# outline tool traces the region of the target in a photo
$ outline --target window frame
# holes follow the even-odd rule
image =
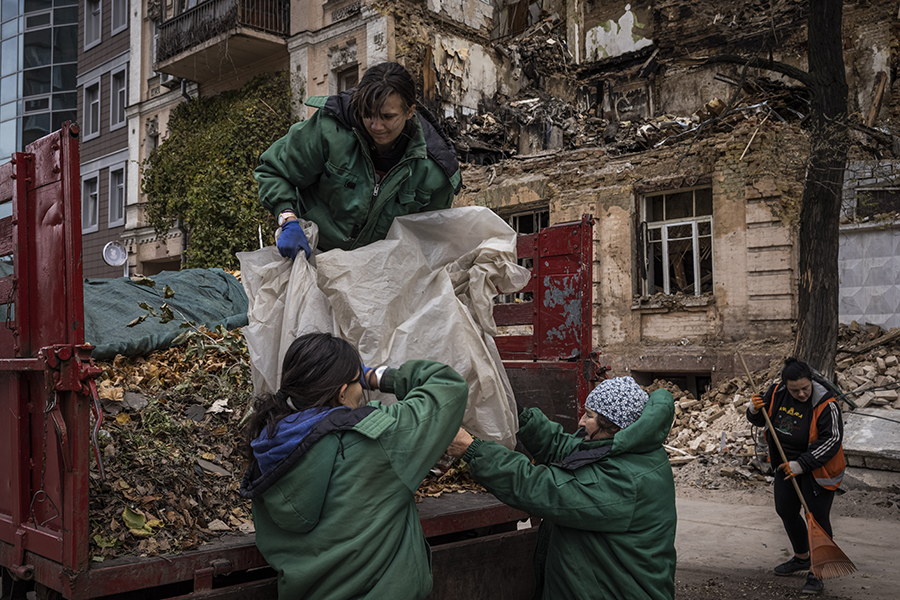
[[[82,234],[89,234],[99,231],[100,188],[100,176],[99,171],[94,171],[82,175],[81,182],[81,220]],[[88,202],[94,202],[94,220],[92,224],[85,224],[85,210]],[[92,201],[90,200],[90,196],[87,192],[86,186],[90,181],[94,181],[96,186],[94,193],[97,197]]]
[[[116,227],[124,226],[125,222],[125,212],[127,204],[127,180],[126,163],[122,162],[109,167],[108,172],[108,218],[107,227],[110,229]],[[121,172],[122,177],[120,186],[115,187],[121,187],[121,214],[119,219],[113,219],[113,200],[119,195],[115,193],[113,173]]]
[[[86,0],[85,4],[83,29],[84,33],[84,50],[90,49],[101,43],[102,39],[102,23],[103,21],[102,0],[96,0],[96,38],[88,40],[88,33],[89,29],[88,25],[89,19],[93,22],[95,12],[91,6],[93,0]]]
[[[82,141],[87,141],[99,137],[101,132],[102,112],[101,100],[102,94],[102,90],[101,77],[97,78],[85,83],[82,90],[83,101],[82,112],[82,121],[85,126]],[[96,101],[97,108],[96,131],[93,131],[94,120],[90,117],[91,112],[91,105],[93,105],[93,100],[89,105],[88,98],[88,91],[96,85],[97,93]]]
[[[128,0],[112,0],[111,5],[111,37],[122,31],[126,30],[128,27],[128,16],[129,4]],[[122,20],[122,24],[116,27],[116,19],[120,16],[120,12],[123,17]]]
[[[120,69],[110,72],[110,110],[109,127],[110,131],[122,128],[127,124],[127,117],[125,111],[127,107],[127,92],[128,88],[127,65],[125,65]],[[120,90],[115,89],[115,80],[116,76],[122,74],[122,86]],[[117,106],[120,100],[122,104],[121,108],[122,120],[119,122],[113,121],[119,111]],[[122,98],[118,98],[121,92]]]
[[[691,227],[691,245],[693,277],[693,293],[681,292],[694,297],[699,297],[709,293],[714,293],[715,285],[714,258],[714,214],[696,215],[696,192],[700,190],[709,190],[712,195],[711,186],[700,186],[692,188],[679,188],[641,195],[639,231],[640,259],[644,262],[641,266],[643,272],[638,274],[641,296],[646,298],[660,293],[666,296],[675,295],[672,291],[669,257],[670,245],[669,233],[673,228],[687,226]],[[652,199],[662,196],[669,196],[691,191],[693,206],[693,216],[653,221],[647,221],[648,206]],[[650,231],[659,230],[659,238],[652,243],[660,243],[662,251],[662,263],[667,267],[662,269],[662,285],[653,281],[654,277],[653,253],[651,249]],[[701,267],[701,238],[709,238],[710,265],[709,270],[711,277],[708,291],[703,290]],[[700,234],[699,227],[703,223],[709,223],[709,233]],[[651,281],[654,287],[662,287],[662,292],[651,292]]]

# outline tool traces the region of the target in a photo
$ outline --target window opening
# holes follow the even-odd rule
[[[671,192],[645,197],[643,204],[644,220],[640,227],[643,254],[641,276],[643,280],[643,295],[683,293],[696,296],[713,291],[712,246],[712,193],[710,187],[694,190]]]
[[[84,42],[86,49],[100,42],[101,36],[101,0],[87,0],[85,7]]]
[[[338,82],[338,93],[351,89],[357,86],[358,82],[358,68],[355,64],[352,68],[343,70],[337,74]]]
[[[126,72],[123,70],[112,74],[112,82],[111,109],[110,122],[111,128],[124,125],[125,121],[126,93]]]
[[[900,188],[892,187],[872,189],[859,189],[856,193],[856,200],[855,215],[857,219],[865,219],[874,217],[883,214],[900,212]]]
[[[504,218],[518,235],[527,235],[535,233],[549,226],[549,209],[512,214]],[[504,304],[533,301],[533,292],[518,292],[511,294],[498,295],[495,299],[495,304]],[[521,257],[516,259],[518,265],[530,270],[534,266],[532,257]]]
[[[89,233],[97,231],[98,226],[99,204],[99,184],[98,177],[94,176],[83,181],[82,200],[82,233]]]
[[[124,224],[125,197],[125,174],[124,167],[110,171],[109,215],[109,227],[119,226]]]
[[[128,0],[113,0],[112,5],[112,24],[111,29],[113,34],[114,34],[124,29],[127,25],[128,4]]]
[[[84,88],[85,139],[99,135],[100,123],[100,84],[98,82]]]

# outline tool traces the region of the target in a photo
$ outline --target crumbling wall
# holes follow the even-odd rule
[[[484,205],[501,213],[549,206],[551,224],[572,221],[587,213],[594,214],[594,344],[607,353],[630,357],[644,356],[642,369],[664,371],[672,352],[661,350],[655,353],[647,348],[689,344],[705,346],[766,339],[789,340],[796,309],[796,261],[794,224],[786,215],[797,215],[793,208],[801,193],[802,161],[784,160],[805,155],[805,138],[796,127],[756,119],[739,124],[733,131],[641,153],[612,157],[597,147],[560,153],[555,155],[504,161],[496,165],[464,168],[463,177],[466,187],[455,205]],[[637,229],[641,194],[710,185],[713,198],[713,226],[714,294],[701,296],[640,296],[637,267]],[[711,365],[718,364],[715,350],[706,349]]]
[[[494,10],[492,4],[483,0],[427,0],[427,8],[441,19],[449,19],[488,36],[493,28]]]
[[[436,34],[433,38],[433,66],[436,77],[436,93],[442,104],[444,117],[457,116],[457,110],[463,115],[477,114],[484,105],[484,97],[492,98],[497,91],[499,65],[493,54],[483,46],[455,36]]]
[[[580,3],[584,25],[584,38],[578,40],[579,47],[583,47],[582,62],[589,62],[633,52],[653,44],[652,21],[648,2],[626,2],[621,1],[613,3],[600,2],[592,3]]]

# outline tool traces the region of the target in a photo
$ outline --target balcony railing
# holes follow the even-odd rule
[[[219,35],[240,27],[245,27],[284,37],[289,34],[289,2],[281,0],[207,0],[160,25],[156,60],[158,64]]]

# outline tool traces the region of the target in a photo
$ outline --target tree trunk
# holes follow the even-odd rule
[[[842,0],[816,0],[810,2],[808,25],[808,51],[811,105],[810,126],[811,147],[799,222],[799,275],[798,328],[794,354],[830,378],[834,372],[838,327],[839,283],[838,269],[839,225],[844,176],[849,140],[846,127],[848,86],[846,82],[843,56],[842,19]]]

